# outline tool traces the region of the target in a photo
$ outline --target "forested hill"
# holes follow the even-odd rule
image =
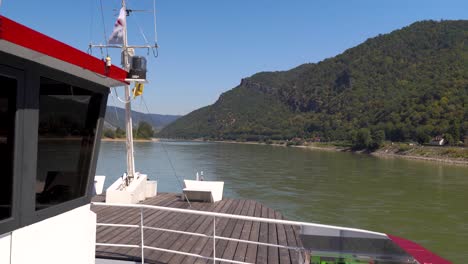
[[[159,130],[166,126],[181,116],[175,115],[171,115],[149,114],[133,111],[132,112],[132,120],[135,127],[137,127],[140,122],[145,122],[151,125],[154,130]],[[107,106],[105,118],[105,127],[113,130],[118,128],[125,130],[125,109],[113,106]]]
[[[172,123],[162,130],[159,135],[164,137],[185,138],[238,139],[246,140],[282,139],[319,137],[323,140],[348,140],[359,131],[365,130],[375,137],[382,137],[395,141],[415,140],[426,143],[432,136],[444,135],[456,141],[468,133],[468,21],[424,21],[415,23],[400,30],[373,38],[335,57],[314,64],[304,64],[288,71],[259,73],[242,80],[239,86],[222,94],[214,104],[194,111]]]

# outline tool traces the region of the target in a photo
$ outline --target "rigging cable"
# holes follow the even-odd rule
[[[154,31],[154,48],[152,48],[152,51],[155,58],[157,58],[159,56],[158,45],[157,32],[156,15],[156,0],[153,0],[153,13]]]
[[[115,94],[117,98],[121,103],[125,104],[133,101],[132,97],[130,97],[130,100],[126,101],[128,100],[124,100],[119,97],[117,93],[117,91],[115,87],[113,87],[114,91]],[[127,89],[129,88],[124,87]]]
[[[105,21],[103,9],[102,0],[98,0],[100,1],[100,7],[102,23],[103,27],[104,39],[104,43],[107,43],[107,35],[105,27]],[[107,54],[106,53],[107,57],[109,54],[107,44],[106,47],[106,52]]]
[[[183,189],[183,186],[181,181],[176,171],[170,156],[169,153],[165,147],[165,145],[163,141],[160,141],[162,147],[168,159],[168,160],[173,172],[176,179],[179,184],[180,188]],[[153,123],[155,123],[154,116],[150,114],[148,107],[144,99],[142,94],[141,99],[142,101],[145,106],[147,113],[150,117],[152,119]],[[190,209],[191,208],[191,204],[188,198],[184,192],[182,192],[189,205]]]
[[[92,53],[91,42],[93,38],[92,36],[94,20],[94,11],[93,4],[94,0],[91,0],[89,1],[90,5],[90,13],[91,15],[89,29],[89,39],[90,43],[88,47],[88,51],[87,51],[90,56]]]
[[[150,44],[147,37],[146,36],[140,24],[136,18],[134,18],[134,21],[140,32],[145,42],[149,47],[150,45]],[[155,47],[151,46],[151,51],[152,51],[154,57],[157,58],[159,54],[158,49],[157,43],[156,40],[156,36],[155,38],[155,42],[154,46]],[[150,48],[148,48],[148,52],[147,55],[149,55],[149,50]],[[155,29],[155,35],[156,33],[156,27]]]
[[[145,34],[144,33],[144,32],[140,26],[140,24],[139,24],[137,19],[135,17],[134,21],[138,28],[145,42],[145,44],[147,44],[149,46],[149,43],[147,38]],[[148,56],[149,54],[149,48],[148,49]]]
[[[153,14],[154,30],[154,37],[155,47],[157,47],[157,35],[156,14],[156,0],[153,0]]]
[[[114,107],[115,117],[116,115],[117,124],[121,123],[120,122],[117,111],[116,107],[117,105],[115,99],[114,93],[112,93],[112,89],[110,89],[111,96],[113,100],[114,105],[113,109]]]

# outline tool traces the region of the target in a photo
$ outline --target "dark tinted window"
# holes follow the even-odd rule
[[[38,152],[36,188],[36,210],[38,210],[81,197],[85,195],[98,117],[101,96],[88,90],[72,86],[45,78],[41,78],[40,95]]]
[[[13,181],[13,160],[14,138],[15,123],[16,103],[17,80],[6,77],[0,76],[0,221],[10,217],[11,217]]]

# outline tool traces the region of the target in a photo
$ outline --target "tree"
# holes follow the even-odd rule
[[[125,131],[121,129],[118,127],[117,128],[115,132],[115,137],[120,138],[124,138],[126,135]]]
[[[355,135],[352,140],[352,145],[353,149],[357,150],[366,149],[370,147],[371,146],[372,138],[369,129],[365,128],[360,128],[355,134]]]
[[[114,130],[110,129],[105,129],[103,133],[103,136],[106,138],[110,138],[114,139],[115,138],[115,134]]]
[[[372,141],[370,147],[371,150],[375,150],[379,148],[382,144],[385,139],[385,132],[382,130],[376,130],[372,132]]]
[[[154,132],[152,126],[148,123],[143,121],[139,123],[136,133],[136,137],[139,138],[145,139],[149,139],[152,137],[153,137]]]
[[[458,143],[451,134],[447,133],[445,135],[444,133],[444,138],[447,142],[447,144],[452,145],[456,145]]]
[[[421,144],[427,143],[431,140],[431,136],[428,133],[427,129],[424,127],[418,127],[416,130],[416,140]]]

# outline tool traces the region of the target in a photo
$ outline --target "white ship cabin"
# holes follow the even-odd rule
[[[96,215],[90,209],[90,201],[93,194],[93,182],[101,133],[110,86],[124,86],[127,72],[114,66],[107,67],[103,61],[19,24],[0,15],[0,169],[1,173],[0,196],[0,264],[51,263],[94,263],[95,257]]]

